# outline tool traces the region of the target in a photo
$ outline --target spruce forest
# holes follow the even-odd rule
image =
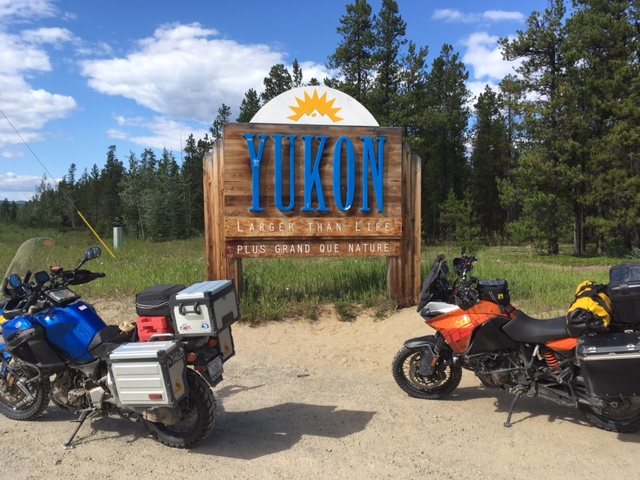
[[[106,147],[106,163],[78,173],[74,164],[55,188],[44,179],[32,199],[20,207],[6,200],[0,205],[0,223],[12,223],[27,227],[76,228],[83,224],[75,211],[79,210],[99,232],[108,232],[114,224],[123,226],[127,235],[157,241],[185,238],[204,233],[202,160],[227,121],[248,122],[262,105],[281,93],[297,86],[323,84],[343,91],[363,104],[383,126],[402,127],[405,140],[422,160],[422,195],[423,241],[427,243],[529,244],[548,254],[557,254],[563,244],[575,254],[628,254],[640,250],[640,3],[622,0],[550,0],[546,11],[532,13],[514,39],[500,39],[505,60],[518,60],[520,65],[493,90],[489,86],[474,100],[467,86],[468,71],[452,45],[444,44],[436,51],[405,39],[406,23],[395,0],[383,0],[380,11],[374,13],[367,0],[354,0],[341,16],[337,30],[341,39],[325,65],[337,74],[332,78],[307,79],[296,60],[290,72],[284,64],[274,65],[263,82],[263,91],[247,90],[235,120],[228,105],[221,105],[206,137],[197,139],[190,135],[182,152],[118,152],[116,144]]]

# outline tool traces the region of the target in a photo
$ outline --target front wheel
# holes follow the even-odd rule
[[[596,408],[590,405],[580,404],[579,409],[583,411],[589,422],[593,425],[604,430],[622,433],[630,433],[640,430],[640,399],[636,397],[625,397],[621,398],[610,398],[606,400],[606,406],[603,408]]]
[[[9,418],[15,420],[30,420],[34,419],[42,414],[48,405],[49,401],[50,383],[46,380],[42,379],[38,381],[23,383],[23,387],[29,391],[30,395],[29,397],[19,385],[19,381],[23,381],[26,378],[32,378],[38,373],[27,367],[13,365],[10,371],[5,365],[2,364],[0,376],[0,413]]]
[[[395,356],[392,363],[392,374],[399,387],[411,397],[423,399],[440,399],[452,393],[458,386],[462,377],[462,367],[452,365],[440,356],[437,361],[432,373],[426,377],[419,373],[422,355],[422,351],[403,347]],[[432,349],[436,341],[434,337]]]
[[[169,446],[179,448],[190,448],[195,446],[207,437],[213,429],[216,411],[216,404],[214,395],[206,380],[193,370],[187,369],[186,374],[187,378],[188,392],[175,408],[179,410],[180,420],[177,424],[167,424],[145,420],[145,424],[151,433],[162,443]]]

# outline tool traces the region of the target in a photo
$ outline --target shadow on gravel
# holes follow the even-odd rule
[[[590,428],[588,422],[576,408],[559,405],[549,400],[537,397],[532,398],[524,396],[517,400],[511,422],[513,428],[520,423],[526,423],[527,419],[547,415],[549,424],[561,420]],[[478,399],[493,399],[494,412],[504,414],[502,423],[506,422],[509,409],[514,396],[507,391],[479,386],[458,388],[447,400],[456,401],[472,401]]]
[[[212,435],[192,452],[248,460],[287,450],[300,441],[304,435],[309,435],[333,438],[342,438],[363,431],[376,412],[338,410],[332,406],[303,404],[299,403],[286,403],[279,405],[246,412],[219,412]]]
[[[559,421],[568,422],[585,428],[585,434],[588,434],[589,429],[598,428],[591,425],[583,414],[575,407],[564,406],[542,398],[536,397],[532,398],[524,396],[517,399],[511,420],[512,428],[525,428],[528,420],[538,417],[546,418],[549,423],[554,423]],[[494,398],[493,405],[496,413],[504,414],[504,418],[500,419],[502,423],[506,422],[509,410],[514,397],[509,392],[478,386],[480,387],[465,387],[459,388],[446,400],[451,401],[470,401],[476,399]],[[617,435],[619,440],[627,442],[640,443],[640,432],[617,434],[613,431],[610,435]]]

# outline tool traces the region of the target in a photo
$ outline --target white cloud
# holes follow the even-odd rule
[[[103,41],[100,41],[92,44],[82,41],[77,41],[75,47],[75,51],[78,56],[85,57],[93,56],[95,57],[104,56],[108,56],[113,54],[113,49],[110,45]]]
[[[323,65],[320,65],[313,62],[308,61],[304,61],[299,63],[302,70],[303,76],[303,83],[307,83],[313,78],[317,79],[322,85],[325,77],[332,78],[338,77],[339,73],[336,69],[335,71],[329,70]],[[290,73],[292,73],[292,68],[288,67]]]
[[[43,138],[40,131],[49,121],[67,116],[67,115],[78,106],[72,97],[51,93],[41,89],[33,89],[27,84],[22,76],[5,74],[0,73],[0,103],[2,114],[0,118],[0,149],[8,145],[41,140]]]
[[[30,175],[17,175],[11,172],[5,173],[0,173],[0,201],[6,198],[12,201],[23,200],[28,200],[32,198],[36,187],[42,182],[42,177]],[[49,179],[46,181],[50,184],[53,184],[53,180]]]
[[[166,117],[156,117],[152,119],[146,119],[138,117],[132,118],[127,118],[119,115],[116,119],[118,125],[122,128],[108,130],[107,135],[111,138],[117,140],[126,140],[145,148],[164,149],[180,152],[184,147],[188,136],[192,133],[195,138],[203,138],[208,131],[205,127],[199,129],[187,124],[172,120]],[[149,132],[149,134],[141,134],[131,133],[136,131]]]
[[[75,39],[74,35],[67,29],[63,28],[41,28],[34,30],[26,30],[21,33],[21,37],[27,42],[34,44],[43,44],[47,43],[59,47],[64,43],[74,41]]]
[[[504,11],[492,10],[481,13],[471,12],[462,12],[456,9],[436,9],[432,15],[432,19],[446,22],[447,23],[467,23],[467,24],[483,22],[498,22],[507,21],[524,22],[524,16],[522,13],[513,11]]]
[[[51,1],[47,0],[0,0],[0,24],[4,18],[4,20],[17,18],[20,19],[30,19],[36,17],[51,17],[55,15],[57,10]]]
[[[24,157],[24,152],[21,151],[16,149],[7,149],[3,151],[0,151],[0,157],[4,159],[9,159],[20,158]]]
[[[263,79],[274,64],[285,63],[283,53],[275,51],[266,45],[243,45],[231,40],[217,38],[217,31],[204,28],[198,23],[186,25],[165,25],[156,30],[153,37],[139,41],[135,50],[125,57],[105,60],[88,60],[80,63],[82,74],[87,77],[90,86],[101,93],[126,97],[145,107],[173,119],[194,120],[210,126],[215,118],[219,107],[224,103],[232,108],[232,118],[237,115],[239,106],[247,90],[251,88],[261,92]],[[320,66],[304,62],[303,73],[306,80],[314,76],[320,80],[324,77]]]
[[[59,47],[74,40],[73,35],[68,30],[60,28],[42,28],[25,30],[16,34],[0,32],[0,110],[0,155],[5,158],[12,158],[16,155],[5,147],[12,145],[41,140],[43,136],[41,131],[49,121],[65,117],[78,106],[72,97],[33,88],[27,81],[35,73],[50,72],[52,68],[49,56],[41,45],[49,44]],[[37,0],[28,2],[8,0],[0,0],[0,17],[4,22],[51,16],[56,11],[50,2]]]
[[[2,33],[0,33],[0,74],[16,74],[27,71],[50,71],[51,69],[49,58],[45,51],[25,41],[18,36]]]
[[[509,11],[501,11],[494,10],[490,11],[487,11],[482,14],[483,19],[492,21],[496,22],[505,21],[524,22],[525,16],[521,12]]]
[[[504,60],[502,56],[502,48],[498,44],[498,37],[492,36],[485,32],[476,32],[462,42],[467,48],[466,52],[463,56],[462,60],[465,65],[473,67],[474,79],[479,80],[485,79],[501,81],[506,75],[514,73],[513,67],[520,62],[513,62]]]
[[[434,11],[432,18],[434,20],[440,20],[444,21],[448,23],[472,23],[476,22],[479,18],[477,14],[464,14],[458,10],[454,9],[439,9]]]

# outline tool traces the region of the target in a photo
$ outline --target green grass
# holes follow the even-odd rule
[[[339,315],[346,321],[356,317],[354,311],[363,308],[372,309],[375,317],[382,317],[396,306],[386,295],[386,259],[355,259],[347,260],[325,259],[244,259],[243,264],[243,291],[240,298],[242,317],[250,323],[296,317],[302,317],[313,320],[317,319],[319,308],[327,304],[336,304]],[[84,232],[24,231],[0,232],[0,271],[3,275],[15,253],[23,241],[35,236],[49,236],[57,242],[49,266],[56,265],[71,269],[76,266],[82,258],[86,249],[92,246],[100,246],[104,252],[100,258],[89,262],[83,267],[93,271],[106,273],[106,277],[85,285],[73,287],[87,300],[98,297],[133,301],[137,292],[156,284],[179,283],[188,285],[206,280],[205,243],[204,238],[158,243],[126,238],[114,259],[91,233]],[[112,238],[104,238],[105,243],[113,251]],[[346,305],[359,305],[350,309]]]
[[[240,301],[243,320],[252,324],[289,318],[317,319],[321,308],[332,304],[342,321],[353,321],[364,309],[380,319],[385,317],[397,307],[386,295],[387,262],[385,258],[336,259],[332,258],[302,259],[243,259],[243,290]],[[148,287],[164,283],[181,283],[187,285],[206,280],[204,237],[163,243],[152,243],[125,237],[121,250],[116,251],[114,260],[90,232],[66,232],[17,230],[0,232],[0,272],[4,273],[16,250],[23,241],[34,236],[51,236],[57,243],[51,263],[69,268],[75,267],[90,246],[101,246],[103,250],[103,256],[86,264],[88,270],[105,272],[107,276],[90,284],[74,287],[88,302],[93,298],[108,298],[134,302],[135,294]],[[586,279],[607,284],[609,267],[626,260],[621,258],[578,258],[565,254],[554,256],[539,255],[525,247],[491,247],[472,252],[478,259],[471,274],[480,279],[508,279],[513,304],[533,316],[549,317],[564,314],[573,300],[576,286]],[[427,247],[423,254],[423,280],[437,254],[444,253],[451,262],[460,252],[459,247]],[[112,238],[104,238],[107,245],[112,249]]]

